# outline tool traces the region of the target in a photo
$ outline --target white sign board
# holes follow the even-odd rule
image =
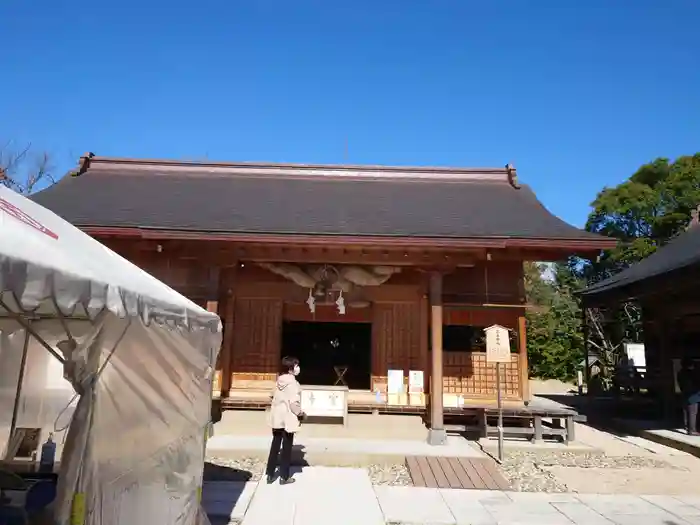
[[[484,329],[486,336],[486,357],[487,363],[511,363],[511,355],[509,332],[508,328],[498,325],[493,325]]]
[[[404,391],[404,379],[403,370],[388,370],[388,383],[387,388],[388,394],[402,394]]]
[[[417,371],[412,369],[409,373],[409,394],[419,394],[424,393],[424,372],[421,370]]]
[[[645,350],[644,344],[636,343],[625,343],[625,349],[626,353],[630,366],[637,367],[646,367]]]
[[[347,390],[325,389],[321,387],[302,387],[302,401],[301,399],[302,411],[309,416],[332,417],[340,417],[344,418],[346,414],[347,394]]]

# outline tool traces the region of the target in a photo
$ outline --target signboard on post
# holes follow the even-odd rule
[[[486,359],[487,363],[494,363],[496,368],[496,384],[498,408],[498,456],[499,462],[503,462],[503,440],[504,436],[502,406],[501,383],[501,363],[511,363],[509,330],[503,326],[495,324],[485,329],[486,337]]]
[[[487,363],[511,363],[511,355],[509,329],[496,324],[489,327],[485,328],[486,338],[486,357]]]

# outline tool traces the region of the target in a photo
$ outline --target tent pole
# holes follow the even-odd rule
[[[64,358],[59,355],[49,344],[45,342],[37,332],[32,328],[30,323],[20,314],[18,314],[8,308],[6,304],[0,299],[0,304],[5,310],[7,315],[19,323],[24,328],[27,333],[32,335],[46,350],[62,363],[65,363]]]
[[[13,437],[16,430],[23,384],[27,358],[29,341],[31,336],[25,328],[25,335],[18,379],[11,422],[8,443],[12,442]],[[11,460],[15,458],[5,458]]]

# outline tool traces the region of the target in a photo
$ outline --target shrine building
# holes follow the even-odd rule
[[[524,261],[558,261],[574,254],[593,258],[616,241],[577,229],[549,213],[529,187],[519,182],[515,168],[457,168],[195,162],[109,158],[86,154],[75,171],[32,198],[197,303],[219,313],[224,325],[224,340],[214,388],[226,407],[265,406],[282,356],[291,354],[301,359],[300,383],[312,385],[346,385],[350,410],[424,410],[430,404],[432,425],[442,426],[442,407],[491,402],[496,397],[494,366],[486,364],[484,328],[496,323],[511,330],[510,362],[505,365],[502,388],[506,400],[516,404],[529,400],[523,265]],[[405,391],[427,394],[388,396],[389,376],[405,382]],[[409,386],[410,371],[417,382]]]

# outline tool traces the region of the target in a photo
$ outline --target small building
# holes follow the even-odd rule
[[[659,416],[676,420],[680,415],[676,376],[682,357],[700,360],[700,244],[700,229],[694,221],[689,229],[645,259],[617,274],[586,289],[582,294],[585,307],[615,307],[625,302],[636,301],[642,308],[646,373],[655,383],[648,386],[658,392],[662,409]]]
[[[525,323],[524,261],[557,261],[574,254],[592,258],[616,241],[577,229],[549,213],[528,186],[520,185],[514,168],[450,168],[187,162],[94,157],[91,153],[83,157],[76,172],[33,198],[199,304],[218,311],[225,325],[217,387],[227,407],[267,402],[281,356],[291,354],[302,359],[302,384],[348,384],[351,409],[374,404],[385,408],[389,370],[424,371],[426,393],[432,390],[432,404],[455,405],[458,398],[483,403],[496,398],[494,366],[486,365],[483,328],[496,323],[513,330],[511,361],[506,367],[503,387],[506,399],[517,403],[529,399]]]

